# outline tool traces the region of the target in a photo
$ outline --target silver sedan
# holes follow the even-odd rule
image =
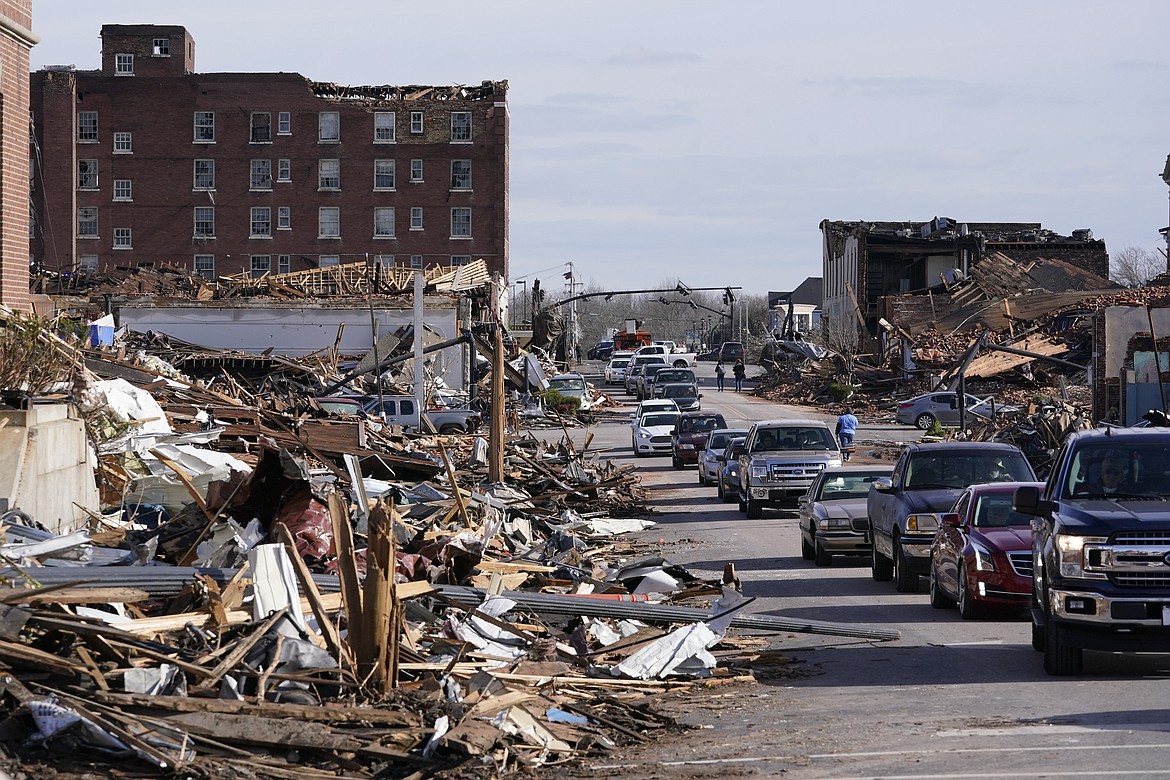
[[[871,550],[866,505],[871,483],[878,478],[892,474],[892,466],[860,466],[827,467],[815,480],[807,492],[798,499],[802,558],[814,561],[819,566],[830,566],[833,556],[842,554],[855,555],[867,554]]]

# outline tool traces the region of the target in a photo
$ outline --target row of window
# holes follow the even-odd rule
[[[341,143],[341,115],[336,111],[318,112],[318,143]],[[396,143],[396,113],[376,111],[373,115],[373,143]],[[216,139],[216,114],[212,111],[195,111],[194,116],[193,143],[214,143]],[[472,112],[450,111],[449,137],[450,143],[470,143],[472,139]],[[249,141],[253,143],[272,143],[272,112],[250,112]],[[98,143],[98,111],[79,111],[77,115],[77,142],[82,143]],[[276,136],[292,135],[292,112],[277,112]],[[410,116],[410,135],[420,135],[423,131],[423,111],[411,111]],[[115,133],[115,152],[119,135],[125,135],[128,143],[129,133]]]
[[[385,268],[397,267],[419,269],[424,268],[424,255],[401,256],[387,255],[376,255],[374,261]],[[216,279],[216,256],[208,254],[194,255],[193,266],[195,274],[209,280]],[[273,272],[272,255],[250,255],[249,260],[249,269],[253,277],[260,277]],[[79,271],[86,273],[95,273],[98,265],[98,255],[91,254],[78,256]],[[284,274],[291,271],[292,255],[277,255],[275,273]],[[340,265],[341,257],[337,255],[319,255],[316,260],[316,267],[323,268]],[[450,255],[448,261],[451,267],[470,264],[471,255]],[[297,257],[312,268],[313,259],[303,256]]]
[[[193,237],[198,238],[216,238],[215,206],[200,206],[193,209]],[[273,236],[273,208],[265,207],[250,207],[250,238],[269,238]],[[339,207],[319,207],[318,212],[318,239],[341,239]],[[82,206],[77,210],[77,237],[91,239],[99,237],[98,206]],[[393,238],[397,235],[395,221],[396,211],[395,207],[377,207],[373,209],[374,225],[374,238]],[[471,207],[455,207],[450,209],[450,237],[454,239],[470,239],[472,235]],[[292,230],[291,207],[281,206],[276,208],[275,230]],[[132,248],[130,228],[115,228],[114,248]],[[410,212],[410,231],[424,230],[424,213],[422,207],[411,207]],[[119,231],[125,231],[124,240],[119,242]]]
[[[250,190],[271,190],[274,185],[272,159],[254,159],[250,161],[249,184]],[[318,190],[341,190],[341,161],[337,159],[320,159],[318,163]],[[211,159],[195,159],[193,163],[193,190],[216,190],[216,161]],[[377,191],[394,190],[396,186],[396,161],[392,159],[375,159],[373,169],[373,189]],[[472,190],[472,160],[450,160],[450,186],[452,190]],[[99,161],[95,159],[79,159],[78,164],[77,187],[83,190],[94,190],[99,188]],[[292,160],[278,159],[276,169],[276,183],[292,182]],[[417,183],[423,182],[423,159],[411,159],[410,164],[410,182]],[[130,180],[115,179],[115,200],[129,200]],[[124,198],[118,195],[119,182],[126,187],[126,194]]]

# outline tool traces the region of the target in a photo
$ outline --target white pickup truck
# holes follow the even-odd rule
[[[696,361],[696,353],[679,351],[668,343],[657,343],[641,347],[635,351],[635,357],[655,355],[661,356],[667,363],[675,367],[692,367]]]

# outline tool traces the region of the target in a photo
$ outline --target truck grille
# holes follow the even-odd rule
[[[1163,587],[1170,586],[1170,571],[1159,573],[1131,572],[1115,573],[1110,577],[1117,586],[1143,587]]]
[[[782,481],[794,479],[811,479],[817,476],[826,466],[823,462],[808,462],[778,463],[770,464],[768,471],[768,480],[773,481]]]
[[[1009,561],[1014,571],[1020,576],[1031,577],[1033,573],[1033,559],[1031,551],[1020,551],[1016,552],[1010,552],[1008,555]]]
[[[1122,531],[1113,535],[1110,540],[1112,544],[1143,545],[1170,545],[1170,531]]]

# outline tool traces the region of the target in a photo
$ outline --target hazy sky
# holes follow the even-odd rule
[[[821,219],[1004,221],[1038,222],[1061,234],[1088,227],[1114,252],[1130,245],[1153,251],[1168,220],[1168,187],[1160,178],[1170,147],[1169,3],[1165,0],[943,1],[734,0],[718,3],[683,0],[426,0],[422,2],[207,0],[196,4],[125,0],[107,4],[57,0],[34,0],[33,69],[52,63],[99,68],[101,24],[183,24],[195,38],[197,71],[296,71],[314,80],[351,84],[449,84],[508,79],[511,126],[511,278],[539,276],[548,287],[570,261],[582,279],[609,289],[649,286],[677,277],[693,287],[737,285],[754,292],[790,289],[821,272]]]

